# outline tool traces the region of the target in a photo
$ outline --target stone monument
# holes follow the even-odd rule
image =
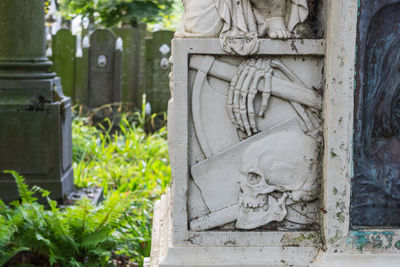
[[[122,48],[116,49],[117,38],[111,30],[107,29],[97,29],[91,34],[90,38],[89,61],[89,72],[88,95],[88,108],[92,110],[103,106],[104,105],[120,102],[122,94],[121,89],[121,82],[122,76],[121,69],[122,65],[121,56]]]
[[[383,219],[375,218],[389,213],[387,205],[396,212],[395,201],[390,201],[388,196],[396,198],[398,177],[397,136],[398,97],[395,73],[398,69],[397,40],[399,22],[395,14],[400,1],[388,0],[383,1],[361,0],[359,7],[356,0],[325,0],[317,1],[295,0],[184,0],[183,31],[176,34],[172,47],[171,99],[169,103],[168,123],[169,145],[173,179],[171,189],[155,205],[151,258],[146,260],[147,266],[376,266],[377,261],[386,266],[398,266],[400,244],[397,226],[398,213]],[[356,38],[358,34],[359,45],[358,80],[354,78],[356,63]],[[359,142],[375,140],[375,144],[369,143],[370,152],[359,148]],[[354,110],[365,117],[361,128],[357,117],[353,128]],[[384,171],[389,172],[386,184],[377,182],[378,178],[384,180]],[[361,171],[352,185],[353,169]],[[373,121],[382,114],[387,117],[378,124]],[[355,81],[360,99],[353,98]],[[361,158],[366,153],[375,153],[375,158]],[[357,33],[357,7],[360,13]],[[380,34],[365,33],[366,29]]]
[[[59,199],[73,191],[72,147],[71,124],[71,102],[69,97],[64,97],[59,78],[55,78],[55,73],[47,72],[52,64],[45,56],[44,0],[0,0],[0,130],[0,198],[5,201],[15,200],[18,196],[16,184],[10,176],[3,173],[2,170],[15,170],[27,177],[27,182],[31,185],[37,185],[50,191],[52,199]]]

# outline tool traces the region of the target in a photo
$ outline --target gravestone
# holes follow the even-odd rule
[[[146,24],[140,24],[135,27],[126,26],[121,28],[113,28],[112,30],[118,37],[122,38],[123,43],[122,66],[122,101],[134,107],[141,107],[141,96],[144,91],[144,73],[146,73],[144,56],[145,44]]]
[[[138,40],[136,40],[136,33],[137,29],[130,27],[124,27],[122,28],[113,28],[112,30],[116,35],[122,39],[123,43],[122,68],[122,101],[126,103],[131,105],[135,105],[137,97],[138,89],[138,74],[136,70],[138,62],[137,57],[137,52]]]
[[[116,41],[117,39],[111,31],[107,29],[98,29],[92,33],[90,38],[89,61],[89,77],[88,100],[88,109],[95,109],[103,106],[121,101],[121,87],[120,83],[121,77],[121,52],[116,51]]]
[[[89,48],[87,47],[83,47],[82,50],[82,54],[79,58],[78,55],[75,60],[75,86],[74,84],[75,90],[75,103],[80,105],[87,106],[88,104],[88,97],[89,75]]]
[[[146,99],[151,105],[152,113],[166,112],[167,108],[170,92],[169,85],[169,74],[171,70],[168,59],[170,55],[171,45],[171,41],[173,37],[173,31],[158,31],[152,33],[152,38],[147,40],[147,46],[146,60],[149,64],[145,67],[148,75],[146,87]]]
[[[17,186],[11,176],[2,172],[6,170],[14,170],[25,176],[28,185],[37,185],[51,192],[50,197],[59,201],[73,190],[72,146],[71,123],[71,99],[63,95],[60,79],[55,77],[55,74],[48,71],[52,64],[45,56],[44,1],[40,0],[1,0],[0,5],[0,36],[8,38],[1,38],[0,45],[0,127],[1,131],[0,138],[0,197],[4,202],[18,199]]]
[[[146,59],[146,38],[149,34],[147,31],[147,25],[144,23],[139,23],[137,26],[136,38],[138,41],[137,51],[138,57],[137,62],[138,60],[137,69],[134,71],[138,73],[138,87],[137,104],[140,108],[141,107],[142,101],[142,97],[146,92],[147,85],[146,76],[148,72],[147,70]]]
[[[173,180],[170,190],[155,205],[151,258],[145,261],[147,266],[367,266],[400,266],[400,244],[398,190],[399,149],[398,132],[398,101],[399,22],[400,0],[365,0],[283,1],[246,0],[234,1],[184,1],[183,29],[173,39],[171,85],[172,97],[169,103],[168,118],[169,146]]]
[[[67,29],[61,29],[53,36],[52,43],[52,60],[54,64],[53,71],[61,78],[61,82],[63,89],[65,95],[74,99],[75,95],[75,66],[76,44],[76,37],[72,35],[71,31]]]

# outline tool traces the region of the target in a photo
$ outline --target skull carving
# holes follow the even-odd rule
[[[317,179],[317,167],[318,145],[315,139],[301,132],[282,132],[269,135],[263,139],[251,144],[242,156],[240,167],[241,176],[240,180],[239,207],[239,212],[237,217],[236,226],[239,229],[254,229],[268,224],[273,221],[282,222],[287,215],[286,200],[291,198],[292,202],[309,201],[315,199],[318,186]]]

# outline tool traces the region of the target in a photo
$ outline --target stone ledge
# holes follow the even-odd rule
[[[318,252],[315,247],[267,247],[223,246],[212,246],[208,247],[200,246],[190,246],[182,247],[174,246],[171,241],[171,227],[170,192],[162,196],[161,200],[155,203],[151,255],[152,255],[151,262],[147,258],[145,266],[150,267],[194,266],[198,267],[203,266],[211,266],[215,267],[220,266],[230,267],[241,266],[263,266],[267,267],[278,266],[306,267],[316,257]],[[212,238],[218,238],[217,235]]]
[[[314,267],[367,267],[375,267],[379,266],[384,267],[398,267],[400,262],[400,254],[397,255],[393,254],[362,254],[358,255],[354,254],[326,254],[324,253],[319,256],[317,261],[309,266]]]
[[[260,39],[260,49],[255,55],[302,55],[325,56],[326,42],[324,39],[294,39],[282,40]],[[198,54],[219,55],[228,54],[220,47],[220,40],[216,38],[211,39],[201,38],[175,38],[173,41],[174,45],[182,46],[188,48],[189,54]]]

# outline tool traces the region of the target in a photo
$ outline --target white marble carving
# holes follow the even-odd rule
[[[287,214],[286,201],[296,202],[312,200],[316,198],[316,191],[317,177],[316,166],[314,163],[318,156],[315,139],[303,133],[293,131],[285,133],[276,133],[268,136],[259,141],[252,143],[243,154],[240,164],[240,168],[241,176],[240,180],[239,211],[236,223],[237,229],[252,229],[260,227],[274,221],[278,222],[283,221]]]
[[[239,65],[239,70],[232,79],[229,89],[227,101],[227,108],[233,124],[239,129],[247,133],[247,137],[251,135],[258,132],[256,125],[255,118],[254,103],[255,97],[258,92],[258,87],[260,82],[265,83],[262,87],[262,104],[258,116],[263,117],[267,108],[269,98],[271,94],[272,70],[269,60],[255,59],[251,59],[243,62]]]
[[[287,39],[291,37],[291,33],[296,25],[304,21],[308,15],[308,6],[306,0],[200,0],[183,0],[185,10],[183,18],[183,31],[176,34],[176,37],[207,38],[219,37],[224,50],[232,54],[247,55],[256,53],[259,48],[259,42],[258,37],[262,37],[267,36],[273,39]]]
[[[299,40],[283,41],[259,38],[260,48],[256,55],[248,57],[232,56],[222,50],[218,38],[176,38],[173,42],[172,98],[169,103],[168,133],[173,181],[170,195],[163,199],[161,205],[156,205],[154,225],[151,266],[307,266],[316,256],[320,248],[319,221],[321,210],[321,200],[319,192],[321,176],[320,170],[321,130],[320,113],[322,109],[321,92],[325,44],[323,40]],[[235,112],[242,121],[236,121]]]
[[[209,211],[205,216],[191,221],[190,230],[205,230],[225,225],[236,221],[236,229],[255,229],[273,222],[282,222],[287,216],[294,218],[292,206],[317,199],[318,179],[317,168],[320,143],[317,134],[321,129],[318,112],[321,108],[321,98],[313,90],[308,88],[292,71],[276,58],[255,58],[241,61],[232,64],[211,56],[192,56],[189,66],[197,71],[193,86],[192,101],[192,110],[194,126],[199,144],[206,158],[192,166],[191,175]],[[295,218],[290,220],[306,224],[307,218]]]

